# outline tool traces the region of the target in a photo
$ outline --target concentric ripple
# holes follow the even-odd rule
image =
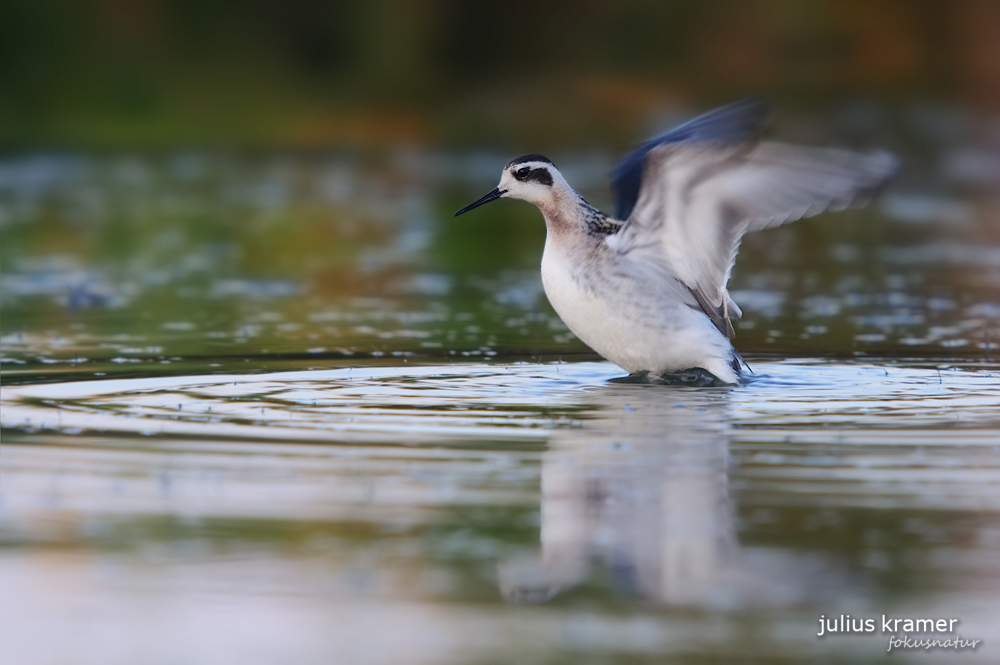
[[[74,660],[59,645],[30,631],[24,616],[40,616],[88,653],[102,653],[80,612],[131,635],[146,635],[137,654],[165,654],[177,636],[197,623],[199,633],[262,649],[277,616],[303,651],[337,655],[346,643],[364,654],[387,624],[410,652],[433,632],[457,656],[445,662],[508,662],[512,643],[552,652],[566,648],[566,631],[586,634],[586,647],[613,662],[642,630],[644,652],[658,657],[707,649],[792,654],[795,662],[817,662],[832,648],[852,663],[885,648],[881,636],[817,641],[814,617],[832,607],[867,617],[890,611],[900,589],[909,594],[906,615],[961,617],[963,634],[991,641],[1000,593],[996,546],[1000,539],[1000,381],[995,367],[752,361],[755,373],[743,387],[687,388],[610,383],[621,371],[606,363],[414,366],[71,382],[2,387],[3,454],[0,458],[0,577],[11,601],[0,614],[17,654],[45,654],[32,663]],[[393,652],[371,662],[440,662]],[[695,606],[707,612],[680,615],[651,609]],[[252,608],[251,614],[215,615],[216,607]],[[763,626],[767,639],[747,646],[746,637]],[[92,587],[104,604],[88,605]],[[319,607],[323,623],[309,623]]]
[[[607,363],[523,364],[507,365],[482,364],[323,370],[240,375],[216,375],[72,382],[2,388],[2,427],[33,431],[93,432],[319,442],[375,442],[416,444],[443,439],[540,439],[553,428],[574,428],[605,410],[593,391],[629,392],[637,405],[665,393],[684,394],[698,390],[641,386],[637,389],[606,383],[622,372]],[[744,387],[713,391],[724,394],[732,424],[742,431],[738,438],[843,441],[847,427],[854,441],[911,442],[927,435],[939,438],[938,428],[963,431],[963,441],[996,444],[992,430],[1000,426],[1000,376],[996,371],[799,362],[755,364],[756,373]]]

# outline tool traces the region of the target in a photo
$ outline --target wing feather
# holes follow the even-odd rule
[[[897,160],[885,152],[864,154],[838,149],[799,147],[777,143],[752,143],[723,141],[686,141],[654,147],[646,156],[642,186],[634,209],[614,244],[619,251],[662,264],[692,292],[701,307],[723,333],[733,336],[732,320],[742,314],[725,289],[744,234],[864,202],[897,171]]]
[[[661,146],[686,141],[707,141],[712,140],[747,141],[756,137],[761,131],[768,115],[768,106],[759,98],[749,98],[710,111],[647,141],[623,158],[612,171],[612,186],[615,202],[615,218],[625,220],[631,215],[640,193],[646,159],[650,152]]]

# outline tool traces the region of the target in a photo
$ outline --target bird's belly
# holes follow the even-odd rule
[[[584,291],[571,282],[559,279],[546,279],[543,272],[543,285],[547,296],[554,309],[570,330],[585,343],[601,355],[624,367],[620,351],[623,329],[622,320],[609,310],[607,301]]]
[[[647,326],[637,325],[635,312],[623,312],[614,296],[628,297],[610,284],[606,293],[582,287],[569,270],[563,270],[563,265],[557,261],[543,261],[542,279],[546,295],[556,312],[571,331],[582,341],[599,354],[630,372],[651,368],[652,357],[656,355],[656,348],[664,345],[662,335],[655,335]]]
[[[655,291],[655,286],[629,280],[594,280],[590,288],[584,288],[563,259],[545,255],[542,264],[542,280],[547,297],[560,318],[576,336],[600,355],[630,372],[649,371],[675,371],[701,366],[728,381],[732,372],[728,367],[732,349],[728,341],[704,315],[681,303],[661,300]]]

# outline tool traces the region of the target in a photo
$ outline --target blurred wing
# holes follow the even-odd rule
[[[843,150],[800,147],[775,143],[739,144],[724,142],[683,142],[653,148],[647,156],[643,184],[636,206],[614,244],[619,251],[666,264],[671,273],[689,288],[703,309],[723,333],[733,336],[731,320],[741,314],[725,290],[743,234],[864,202],[896,172],[897,160],[887,153],[861,154]]]
[[[761,100],[752,98],[718,108],[695,118],[648,141],[622,159],[612,171],[612,186],[615,202],[615,219],[625,220],[631,215],[640,194],[646,157],[654,149],[663,145],[685,141],[746,141],[758,135],[768,115],[767,105]]]

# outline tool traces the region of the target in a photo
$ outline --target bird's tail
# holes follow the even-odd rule
[[[731,365],[736,372],[740,371],[743,366],[752,373],[754,373],[751,367],[750,367],[739,353],[739,352],[734,349],[732,351],[732,360]]]

